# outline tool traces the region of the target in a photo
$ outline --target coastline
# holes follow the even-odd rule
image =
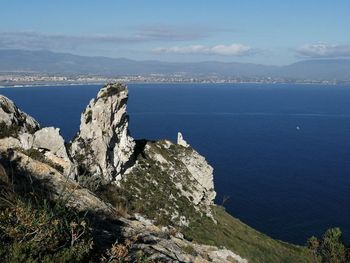
[[[349,86],[350,88],[350,83],[317,83],[307,82],[303,83],[295,82],[291,83],[285,82],[270,82],[272,83],[264,82],[201,82],[179,81],[155,81],[151,82],[139,81],[129,81],[123,83],[130,84],[186,84],[199,85],[204,84],[211,85],[209,84],[216,85],[225,84],[240,85],[245,84],[250,85],[248,84],[256,85],[260,84],[261,85],[307,85],[328,86]],[[94,82],[82,83],[61,82],[57,83],[42,83],[24,84],[24,83],[5,85],[0,85],[0,89],[26,88],[39,87],[49,87],[72,86],[95,85],[103,85],[107,82]]]

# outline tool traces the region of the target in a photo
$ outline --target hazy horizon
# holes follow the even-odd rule
[[[344,0],[332,1],[326,0],[321,2],[313,0],[305,1],[298,0],[292,1],[229,1],[223,0],[218,2],[186,1],[167,2],[158,0],[144,1],[135,0],[124,2],[107,0],[103,1],[76,1],[72,2],[65,0],[53,3],[41,0],[27,1],[14,0],[2,3],[2,15],[0,19],[0,49],[48,50],[86,56],[101,56],[115,58],[124,58],[141,61],[154,60],[169,62],[191,62],[212,61],[250,63],[268,65],[288,65],[302,60],[328,58],[350,58],[350,42],[347,37],[349,26],[345,23],[350,3]],[[22,18],[13,20],[13,14]]]

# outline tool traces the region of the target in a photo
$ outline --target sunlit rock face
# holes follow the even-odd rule
[[[128,130],[128,117],[126,111],[126,104],[128,96],[128,91],[125,85],[119,84],[108,84],[99,91],[96,98],[91,100],[89,104],[81,116],[80,130],[75,138],[72,142],[70,152],[72,157],[78,165],[84,168],[84,172],[102,177],[106,182],[115,180],[127,169],[132,158],[135,142],[129,135]]]
[[[0,95],[0,123],[5,126],[12,129],[16,134],[11,134],[15,136],[17,133],[33,133],[41,127],[36,120],[27,114],[21,111],[11,100],[4,96]]]

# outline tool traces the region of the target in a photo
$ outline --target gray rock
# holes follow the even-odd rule
[[[128,129],[128,117],[126,111],[126,104],[128,96],[128,92],[126,86],[119,84],[109,84],[102,88],[95,99],[91,100],[88,106],[81,116],[80,130],[76,137],[72,142],[71,147],[71,155],[78,165],[83,165],[91,175],[100,175],[106,182],[115,180],[117,176],[124,173],[128,166],[132,157],[135,144],[133,139],[129,136]]]
[[[164,218],[170,217],[173,224],[181,226],[187,226],[191,223],[190,220],[194,215],[182,207],[193,207],[198,216],[204,214],[212,218],[211,205],[213,205],[215,196],[213,177],[213,169],[207,162],[203,156],[190,147],[184,147],[166,140],[163,141],[149,142],[145,145],[142,153],[138,157],[136,164],[124,174],[123,178],[118,182],[119,186],[127,191],[133,191],[129,193],[136,200],[142,204],[145,210],[151,210],[157,200],[153,198],[153,196],[166,201],[157,203],[159,212],[156,216],[162,215]],[[148,215],[152,220],[154,215]]]
[[[22,148],[26,150],[32,148],[33,146],[34,140],[34,136],[32,134],[28,133],[23,133],[18,135],[18,139],[20,140],[21,146]]]
[[[8,127],[12,126],[16,127],[18,132],[20,133],[29,132],[27,133],[32,133],[39,129],[41,127],[40,126],[37,121],[27,114],[18,109],[18,107],[11,100],[4,96],[0,95],[0,123],[4,123]]]
[[[64,140],[60,134],[59,133],[59,129],[57,128],[52,127],[48,127],[39,130],[34,133],[34,135],[32,147],[40,149],[40,148],[48,150],[53,154],[61,158],[68,159],[68,155],[65,147]]]

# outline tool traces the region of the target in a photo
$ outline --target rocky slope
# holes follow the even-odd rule
[[[0,95],[0,201],[6,189],[13,189],[17,193],[39,193],[42,199],[61,203],[79,212],[86,212],[90,221],[96,250],[101,251],[123,252],[123,262],[139,262],[140,253],[150,262],[247,262],[251,257],[253,262],[276,262],[276,258],[286,257],[280,262],[291,262],[291,258],[301,262],[310,262],[301,248],[287,246],[258,233],[227,215],[214,205],[215,194],[213,179],[213,169],[200,154],[191,147],[179,133],[178,144],[165,140],[155,142],[143,140],[135,140],[128,134],[128,117],[126,111],[126,104],[128,96],[127,88],[121,84],[108,84],[100,90],[96,98],[91,101],[81,116],[80,132],[67,147],[57,128],[43,128],[32,118],[18,109],[13,102]]]

